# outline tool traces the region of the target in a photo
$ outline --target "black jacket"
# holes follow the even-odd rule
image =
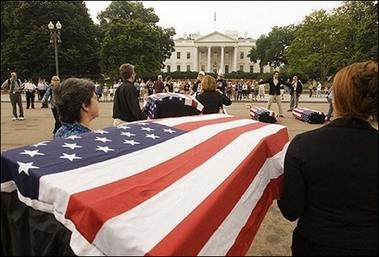
[[[290,143],[286,152],[284,163],[284,189],[278,204],[283,216],[290,221],[294,221],[298,219],[293,240],[295,248],[302,248],[299,236],[314,244],[326,247],[341,249],[354,252],[358,251],[378,251],[378,131],[365,121],[354,119],[347,120],[339,118],[320,128],[297,135]]]
[[[232,104],[231,100],[226,96],[216,91],[204,91],[197,95],[196,94],[196,98],[204,107],[204,114],[217,113],[219,113],[220,109],[224,105],[228,106]]]
[[[126,80],[118,87],[115,93],[113,104],[113,114],[112,118],[116,118],[120,119],[124,121],[130,122],[138,120],[143,120],[147,119],[147,116],[141,109],[138,97],[139,97],[139,93],[134,84]]]
[[[284,81],[280,78],[278,78],[278,82],[279,81],[275,86],[273,78],[271,78],[265,81],[261,81],[257,83],[260,84],[269,84],[269,95],[281,95],[280,90],[280,86],[282,85],[286,85],[290,87],[291,87],[291,83],[288,83]]]
[[[296,90],[297,96],[299,96],[303,93],[302,92],[303,87],[302,89],[302,83],[299,81],[297,81],[296,84]],[[291,86],[294,84],[291,84],[290,90],[290,94],[291,96],[294,92],[294,88]]]

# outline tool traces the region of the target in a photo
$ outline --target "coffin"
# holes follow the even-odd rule
[[[250,108],[250,115],[252,119],[257,120],[263,122],[271,123],[275,123],[276,122],[278,118],[278,114],[268,109],[258,106],[252,106],[254,107]]]
[[[298,107],[294,109],[293,109],[292,113],[295,118],[308,123],[313,124],[323,124],[325,121],[326,116],[324,112],[319,111],[303,107]]]
[[[191,96],[178,93],[173,93],[159,93],[150,95],[145,98],[144,107],[146,112],[150,119],[172,117],[186,116],[193,115],[198,115],[203,113],[204,106],[196,99]]]

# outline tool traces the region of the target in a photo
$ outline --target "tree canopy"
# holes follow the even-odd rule
[[[63,78],[75,76],[98,80],[104,77],[117,76],[119,66],[124,62],[130,61],[137,67],[142,74],[157,73],[163,66],[165,61],[174,50],[173,36],[176,34],[174,28],[161,28],[155,24],[160,20],[152,8],[144,8],[142,2],[122,1],[112,1],[108,8],[99,14],[100,25],[94,24],[87,9],[84,1],[1,1],[1,75],[8,78],[11,71],[15,71],[24,78],[49,77],[55,75],[55,57],[54,44],[50,44],[49,30],[47,25],[51,21],[55,24],[58,20],[63,25],[60,34],[61,41],[57,46],[58,51],[59,75]]]
[[[1,70],[2,76],[8,77],[11,71],[15,71],[23,77],[27,77],[34,78],[38,76],[49,78],[55,74],[55,63],[54,44],[50,44],[49,30],[47,25],[51,21],[55,24],[58,20],[62,24],[61,35],[61,41],[58,45],[59,72],[61,77],[68,77],[72,76],[83,77],[97,77],[100,73],[98,53],[99,45],[95,38],[95,27],[88,14],[88,10],[82,2],[78,1],[1,1],[1,20],[2,26],[1,51]]]
[[[99,23],[94,25],[84,1],[1,1],[1,75],[7,79],[11,71],[15,71],[23,78],[50,77],[55,75],[55,45],[50,43],[50,32],[47,25],[51,20],[54,24],[59,20],[62,25],[60,36],[62,41],[57,44],[59,67],[59,73],[62,79],[74,76],[95,79],[108,78],[117,79],[119,66],[123,63],[129,62],[136,66],[136,70],[141,77],[155,77],[164,67],[164,62],[175,51],[173,38],[175,31],[174,27],[164,28],[157,26],[159,19],[152,8],[145,8],[142,2],[134,1],[112,1],[106,9],[98,14]],[[290,76],[304,74],[311,78],[317,78],[323,81],[331,77],[341,68],[351,63],[371,59],[378,62],[378,1],[344,1],[341,6],[329,13],[322,9],[314,11],[305,17],[302,22],[296,25],[292,24],[282,27],[273,27],[271,31],[256,40],[256,46],[252,48],[248,56],[252,62],[259,62],[261,68],[268,64],[274,67],[279,67]]]
[[[251,62],[261,61],[260,66],[268,64],[285,69],[287,73],[294,74],[305,74],[310,78],[320,79],[323,84],[329,78],[333,77],[336,72],[343,67],[354,62],[364,61],[370,59],[378,62],[378,10],[377,1],[344,1],[341,6],[335,9],[332,13],[327,13],[324,9],[314,11],[303,19],[302,23],[298,25],[291,25],[284,27],[274,27],[268,36],[262,35],[256,42],[256,46],[251,49],[249,55]]]

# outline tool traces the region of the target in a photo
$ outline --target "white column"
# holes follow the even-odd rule
[[[220,70],[219,70],[223,75],[224,73],[224,46],[221,46],[221,57],[220,66]]]
[[[193,69],[194,71],[198,71],[198,46],[195,46],[194,62],[194,66]]]
[[[207,71],[206,71],[207,73],[211,72],[211,46],[208,46],[207,61]]]
[[[237,71],[237,54],[238,56],[237,52],[238,48],[236,45],[234,48],[234,57],[233,64],[234,68],[233,66],[233,71]]]

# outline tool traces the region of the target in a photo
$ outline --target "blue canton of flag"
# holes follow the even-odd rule
[[[1,184],[11,180],[15,181],[21,194],[32,199],[37,199],[40,177],[49,174],[57,173],[78,168],[83,166],[97,163],[134,152],[155,145],[187,132],[177,129],[174,130],[167,126],[155,123],[141,122],[137,123],[131,123],[105,129],[68,137],[63,139],[57,139],[52,141],[42,142],[16,149],[2,152],[1,159],[1,171],[2,169]],[[6,160],[13,159],[17,155],[17,164]]]

